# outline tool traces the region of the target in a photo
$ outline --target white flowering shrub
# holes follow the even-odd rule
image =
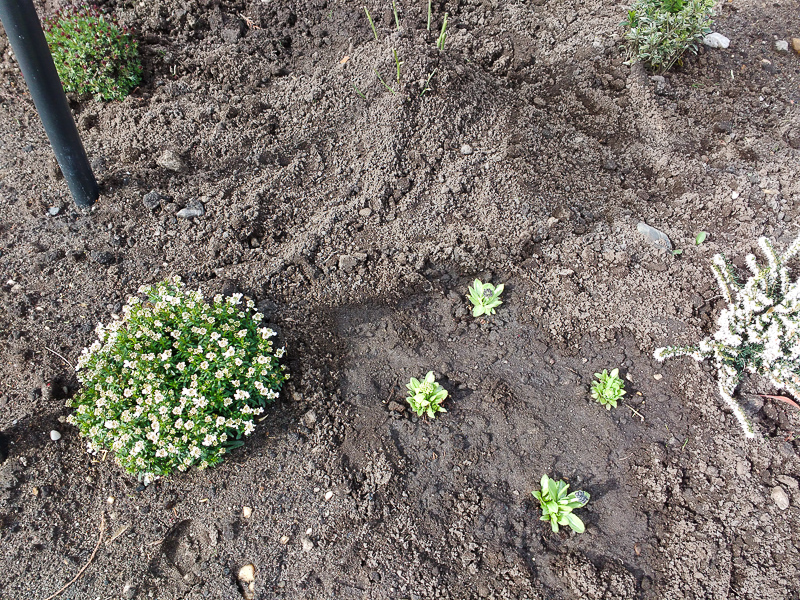
[[[790,281],[786,263],[800,251],[800,235],[782,255],[778,256],[770,242],[762,237],[758,242],[768,261],[763,269],[752,254],[746,256],[746,263],[753,275],[743,285],[739,282],[731,265],[720,254],[713,257],[712,269],[728,306],[721,312],[718,322],[719,328],[712,338],[705,339],[696,346],[657,348],[655,358],[659,360],[676,356],[690,356],[698,361],[709,358],[715,361],[718,372],[718,386],[720,394],[735,415],[747,437],[754,437],[753,427],[742,409],[733,397],[736,388],[745,372],[756,373],[766,378],[774,385],[800,400],[800,280]]]
[[[259,325],[263,315],[254,311],[252,299],[243,304],[241,294],[214,297],[211,303],[204,301],[201,291],[186,291],[178,278],[139,289],[148,299],[129,298],[122,315],[105,328],[101,323],[96,330],[99,339],[83,352],[77,364],[78,377],[85,387],[66,404],[77,410],[67,418],[88,440],[89,451],[111,450],[119,464],[145,482],[194,466],[204,469],[220,462],[228,449],[243,444],[242,438],[255,430],[254,420],[275,397],[288,375],[278,361],[285,349],[272,350],[273,330]]]

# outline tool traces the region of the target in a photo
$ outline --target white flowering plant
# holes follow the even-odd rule
[[[546,473],[541,480],[541,490],[533,491],[532,495],[539,501],[543,514],[540,520],[549,521],[553,532],[558,533],[560,525],[567,525],[577,533],[585,532],[585,526],[581,519],[572,513],[573,510],[585,506],[590,498],[590,494],[582,490],[578,490],[568,494],[569,485],[565,481],[550,479]]]
[[[478,317],[484,315],[492,315],[496,313],[495,308],[502,304],[500,296],[504,290],[504,283],[496,286],[490,283],[483,283],[477,278],[468,289],[469,293],[468,298],[473,305],[472,317]]]
[[[187,291],[177,276],[165,282],[139,288],[145,299],[133,295],[124,307],[122,317],[116,317],[109,326],[97,325],[98,340],[82,352],[76,370],[84,388],[66,404],[77,410],[67,418],[88,440],[89,452],[111,451],[120,465],[146,483],[178,470],[183,472],[193,465],[203,469],[219,463],[229,449],[243,444],[242,437],[254,433],[255,419],[274,398],[289,375],[279,361],[285,349],[273,349],[274,331],[259,324],[263,316],[254,310],[254,302],[237,293],[227,297],[216,295],[211,302],[206,302],[201,291]]]
[[[624,382],[619,376],[619,369],[615,368],[610,373],[605,369],[600,373],[595,373],[596,380],[592,382],[591,389],[591,397],[610,411],[612,407],[617,408],[617,401],[621,399],[626,392],[624,389]]]
[[[407,400],[414,412],[419,416],[426,414],[431,418],[435,418],[436,412],[448,412],[441,405],[448,395],[448,392],[440,384],[435,381],[435,376],[433,372],[429,371],[421,382],[413,377],[407,385],[408,395]]]
[[[718,374],[718,390],[723,399],[733,412],[747,437],[752,439],[755,435],[751,422],[733,395],[745,372],[759,374],[781,389],[800,400],[800,280],[791,281],[786,263],[800,252],[800,235],[782,255],[778,255],[770,241],[763,237],[757,241],[767,259],[767,266],[760,266],[752,253],[745,258],[752,275],[744,284],[740,283],[732,266],[722,255],[715,255],[712,260],[712,269],[728,306],[721,311],[718,322],[719,328],[712,338],[706,338],[696,346],[675,346],[658,348],[654,355],[657,360],[678,356],[689,356],[699,361],[709,358],[715,361]]]

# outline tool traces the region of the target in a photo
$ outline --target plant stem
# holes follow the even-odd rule
[[[430,33],[431,27],[432,5],[432,0],[428,0],[427,24],[427,29]]]
[[[437,48],[441,51],[445,50],[444,49],[445,43],[447,36],[446,31],[447,25],[448,13],[445,13],[443,22],[441,32],[436,44]]]
[[[392,49],[393,54],[396,65],[397,76],[397,80],[398,84],[399,84],[401,80],[400,77],[400,68],[403,63],[400,61],[396,50]]]
[[[364,7],[363,7],[374,34],[376,41],[379,39],[378,36],[376,28],[369,12],[365,5]]]
[[[392,94],[396,94],[395,90],[386,83],[380,74],[377,70],[373,71],[375,72],[379,79],[386,89],[390,91]]]
[[[428,91],[430,91],[429,83],[432,78],[435,74],[437,70],[438,69],[434,69],[434,71],[430,73],[427,79],[423,89],[421,93],[420,92],[420,97],[421,97]]]
[[[393,0],[392,3],[394,16],[397,30],[399,31],[400,29],[399,21],[396,3],[396,0]]]
[[[358,87],[351,83],[351,84],[353,88],[360,97],[366,100],[366,97],[361,91]]]

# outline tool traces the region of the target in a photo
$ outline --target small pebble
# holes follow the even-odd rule
[[[62,436],[61,433],[56,430],[51,430],[50,433],[50,438],[52,441],[56,441],[60,440]]]
[[[330,501],[332,498],[334,494],[333,491],[327,491],[325,495],[325,499],[326,501]]]
[[[251,517],[253,511],[252,507],[244,506],[242,510],[242,514],[243,518],[248,519]]]
[[[52,216],[54,216],[58,215],[61,209],[57,206],[53,206],[48,209],[48,213]]]
[[[303,536],[301,540],[302,547],[303,549],[306,553],[311,552],[314,548],[314,544],[312,540],[306,536]]]
[[[289,541],[289,536],[284,535],[280,538],[280,542],[282,545],[286,545]]]
[[[741,194],[737,191],[732,191],[731,194],[731,198],[733,199],[737,199],[740,195]]]
[[[312,528],[309,527],[306,531],[306,535],[308,535],[308,536],[312,535]]]
[[[653,375],[653,378],[656,380],[660,380],[664,377],[662,376],[664,375],[657,373]]]
[[[115,498],[113,496],[109,496],[107,499],[107,503],[109,504],[113,504],[115,502]]]
[[[473,151],[472,147],[468,144],[463,144],[460,149],[461,153],[464,155],[470,155],[474,152]]]
[[[790,505],[790,501],[788,496],[784,489],[780,486],[775,486],[771,491],[771,497],[777,506],[781,510],[786,510]]]
[[[776,51],[783,52],[788,52],[789,48],[789,42],[785,40],[778,40],[776,41],[775,42],[775,47]]]

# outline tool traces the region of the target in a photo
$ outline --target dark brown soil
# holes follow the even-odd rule
[[[255,564],[257,598],[798,599],[800,530],[800,418],[783,405],[746,397],[762,439],[748,444],[716,395],[713,369],[690,361],[653,362],[656,346],[693,342],[712,332],[721,301],[707,265],[720,250],[739,263],[761,234],[783,246],[796,236],[800,202],[800,55],[775,51],[774,40],[800,37],[800,13],[795,2],[725,1],[714,27],[733,41],[729,50],[705,50],[661,81],[623,63],[619,28],[626,6],[598,0],[434,1],[434,30],[446,11],[451,24],[445,52],[436,51],[423,0],[399,1],[401,30],[396,32],[389,1],[368,3],[381,39],[376,42],[358,1],[341,0],[103,2],[141,35],[147,80],[122,104],[72,99],[76,120],[104,192],[94,211],[75,210],[3,34],[0,41],[0,456],[0,599],[45,599],[88,562],[105,516],[105,539],[87,570],[60,598],[236,599],[239,567]],[[87,455],[63,403],[79,386],[70,364],[130,293],[174,273],[207,291],[241,291],[256,298],[287,344],[292,381],[249,442],[219,467],[141,486],[108,460]],[[590,492],[585,534],[551,533],[530,493],[545,472]],[[448,413],[431,422],[402,411],[406,381],[434,369],[449,392]],[[464,294],[475,276],[506,284],[503,306],[492,319],[472,319]],[[593,372],[616,367],[628,378],[626,401],[610,413],[588,399]],[[649,246],[635,228],[639,220],[663,230],[683,253],[677,257]],[[184,220],[175,213],[201,201],[206,215]],[[776,393],[763,381],[749,381],[744,391]],[[166,170],[165,151],[181,159],[179,171]],[[143,200],[153,189],[163,198],[152,211]],[[791,500],[785,511],[774,502],[778,487]],[[392,48],[404,63],[397,83]],[[705,244],[693,245],[699,230],[710,232]]]

